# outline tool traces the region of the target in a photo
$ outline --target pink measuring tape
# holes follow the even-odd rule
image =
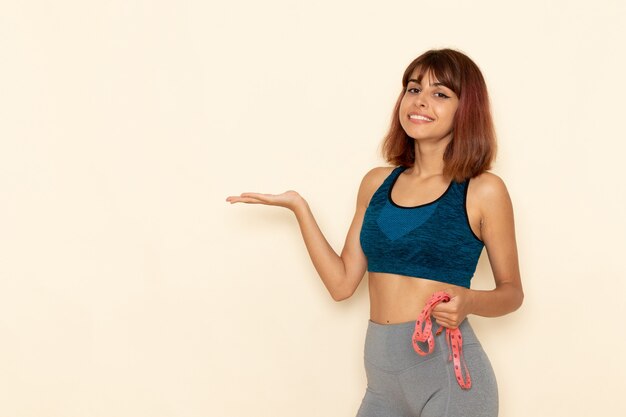
[[[414,349],[419,355],[425,356],[431,353],[434,348],[434,337],[432,333],[431,311],[439,302],[447,302],[452,298],[446,293],[441,291],[433,294],[426,304],[416,321],[415,330],[412,337],[412,341]],[[461,388],[467,390],[471,388],[471,378],[463,356],[462,349],[463,340],[461,332],[459,328],[453,329],[445,328],[446,332],[446,339],[450,352],[449,360],[453,360],[454,369],[456,378]],[[428,342],[428,350],[426,353],[419,347],[418,342]],[[437,336],[441,333],[444,327],[440,326],[436,333]],[[465,372],[466,378],[463,378],[463,371]]]

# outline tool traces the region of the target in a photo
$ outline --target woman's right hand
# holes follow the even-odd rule
[[[284,207],[289,209],[295,212],[297,208],[306,203],[303,197],[297,192],[292,190],[289,190],[281,194],[268,194],[247,192],[243,193],[239,196],[231,196],[227,197],[226,201],[232,204],[237,202],[252,204],[261,204]]]

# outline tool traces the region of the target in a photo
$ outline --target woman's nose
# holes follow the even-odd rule
[[[418,107],[422,108],[427,107],[428,104],[426,99],[424,95],[420,94],[419,94],[415,97],[414,104],[417,108]]]

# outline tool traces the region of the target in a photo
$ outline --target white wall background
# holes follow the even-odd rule
[[[341,303],[333,302],[314,271],[292,213],[276,207],[229,205],[224,198],[246,191],[273,192],[295,189],[307,198],[324,233],[339,253],[352,217],[360,178],[372,167],[384,164],[378,153],[405,66],[426,48],[451,47],[462,49],[481,66],[490,88],[500,142],[496,172],[505,179],[515,205],[520,257],[526,297],[522,310],[498,319],[471,318],[499,378],[502,417],[624,416],[626,407],[621,398],[626,366],[620,355],[626,351],[624,328],[626,198],[622,172],[626,150],[624,128],[626,5],[619,0],[502,2],[493,0],[459,1],[250,1],[2,1],[0,16],[0,416],[30,417],[301,416],[354,416],[364,393],[363,344],[369,311],[366,277],[353,298]],[[492,280],[486,256],[481,258],[474,288],[491,288]]]

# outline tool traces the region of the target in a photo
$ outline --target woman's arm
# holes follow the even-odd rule
[[[361,260],[353,241],[354,230],[360,229],[361,209],[357,207],[356,213],[348,234],[341,256],[337,255],[324,236],[317,223],[306,201],[303,198],[301,204],[294,210],[305,245],[315,268],[334,301],[340,301],[350,297],[358,286],[365,272],[365,264]]]
[[[239,197],[230,197],[226,200],[232,203],[237,202],[283,206],[293,211],[296,216],[305,245],[315,268],[327,289],[334,300],[340,301],[350,297],[354,292],[364,276],[367,266],[367,262],[360,245],[360,232],[365,211],[370,199],[378,185],[382,174],[384,174],[384,168],[374,168],[365,175],[359,188],[355,215],[347,235],[344,247],[340,256],[334,251],[320,229],[306,200],[295,191],[289,191],[278,195],[254,193],[244,193]]]
[[[503,181],[496,175],[489,173],[485,173],[471,181],[472,187],[471,200],[476,202],[480,215],[480,238],[484,242],[495,281],[495,290],[470,290],[460,287],[452,287],[446,290],[451,296],[451,301],[447,303],[441,303],[433,311],[433,315],[439,324],[452,328],[457,327],[469,313],[487,317],[495,317],[504,315],[516,310],[521,306],[524,297],[520,274],[515,233],[513,209],[509,194]],[[468,202],[471,197],[468,191]]]

